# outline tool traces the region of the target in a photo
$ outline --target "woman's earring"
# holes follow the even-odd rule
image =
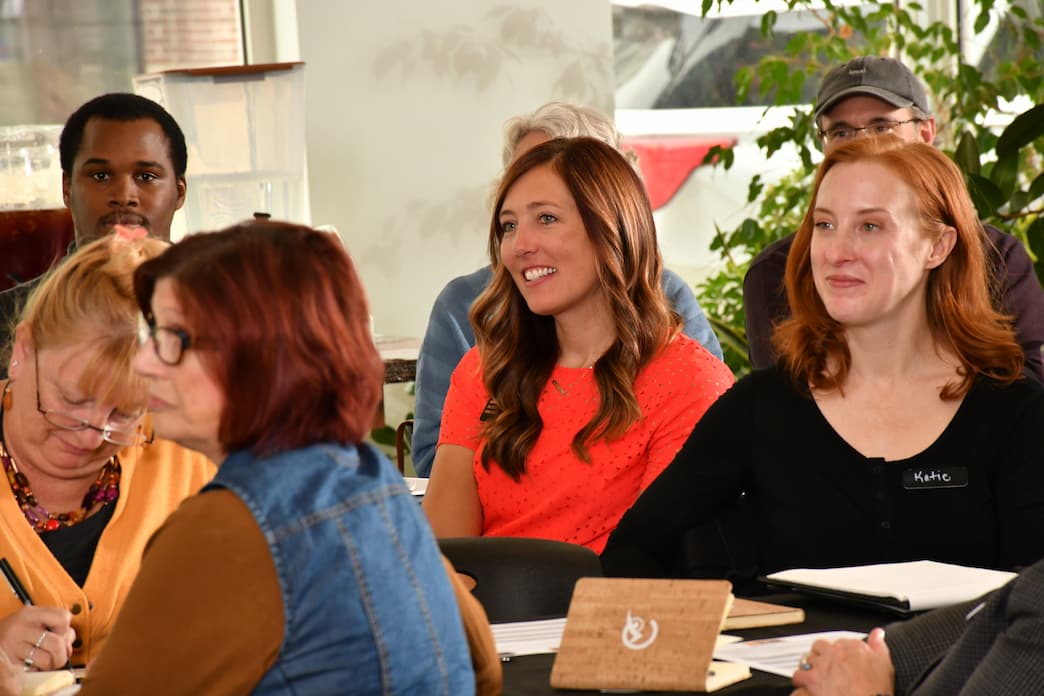
[[[9,380],[4,389],[2,402],[3,410],[8,411],[12,410],[13,400],[13,394],[11,390],[11,383]]]

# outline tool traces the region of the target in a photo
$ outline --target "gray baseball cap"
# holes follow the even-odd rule
[[[892,58],[875,56],[865,56],[853,59],[831,70],[822,80],[819,87],[814,114],[816,121],[826,111],[845,98],[859,94],[876,97],[900,108],[915,106],[926,114],[931,114],[925,89],[920,80],[902,63]]]

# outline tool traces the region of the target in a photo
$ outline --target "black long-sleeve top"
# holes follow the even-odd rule
[[[1044,387],[1028,378],[1006,387],[979,378],[935,443],[911,458],[892,461],[862,456],[833,430],[809,395],[798,392],[781,372],[772,368],[752,373],[727,392],[706,412],[672,463],[625,514],[602,555],[606,574],[629,576],[680,576],[679,554],[690,556],[683,564],[701,566],[703,553],[739,566],[747,558],[757,565],[752,572],[767,573],[795,567],[826,567],[923,559],[1008,569],[1031,564],[1044,556]],[[726,540],[724,550],[700,548],[712,537]],[[745,500],[744,515],[729,512],[742,494]],[[717,532],[697,533],[718,519]]]

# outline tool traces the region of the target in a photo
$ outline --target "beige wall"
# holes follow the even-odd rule
[[[360,268],[370,299],[378,334],[422,336],[433,299],[448,280],[484,265],[488,222],[486,202],[490,184],[499,172],[503,121],[554,98],[585,102],[612,113],[611,8],[606,0],[440,0],[425,3],[414,0],[297,0],[296,11],[300,56],[305,61],[308,162],[312,223],[336,225]]]

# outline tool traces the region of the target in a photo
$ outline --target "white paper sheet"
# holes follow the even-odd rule
[[[424,496],[429,479],[425,478],[411,477],[403,477],[412,495],[420,497]]]
[[[832,631],[741,642],[723,646],[719,643],[714,654],[714,658],[720,660],[745,663],[753,669],[757,669],[788,678],[792,676],[804,655],[809,652],[813,643],[818,639],[833,640],[844,638],[863,639],[867,634],[851,631]]]
[[[566,622],[565,618],[554,619],[520,622],[499,623],[491,625],[498,653],[503,657],[551,653],[558,652]],[[741,641],[741,637],[723,634],[718,636],[716,646],[719,647]]]
[[[557,652],[565,626],[566,618],[558,618],[545,620],[492,624],[492,630],[498,652],[503,656],[527,655]]]

